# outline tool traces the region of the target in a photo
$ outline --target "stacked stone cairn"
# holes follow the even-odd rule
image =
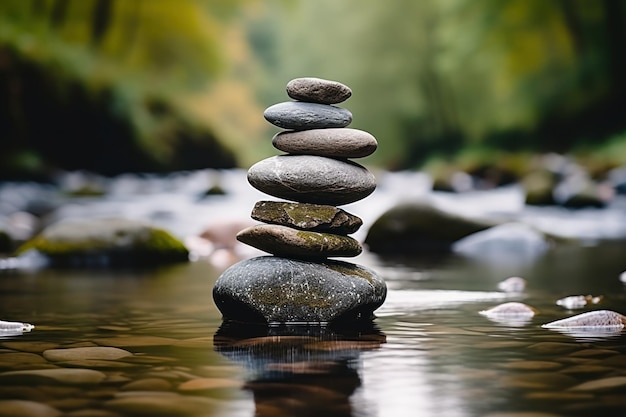
[[[361,243],[349,236],[362,226],[362,219],[337,207],[361,200],[373,192],[376,186],[375,177],[364,167],[348,159],[368,156],[377,149],[377,141],[370,133],[346,127],[353,121],[351,112],[335,105],[348,99],[352,93],[350,88],[339,82],[315,78],[297,78],[287,83],[286,92],[294,100],[272,105],[264,111],[264,118],[275,126],[285,129],[274,136],[272,146],[286,153],[259,161],[248,170],[248,182],[259,191],[286,201],[260,201],[255,204],[250,217],[263,223],[242,230],[236,237],[239,241],[271,254],[242,261],[225,270],[215,283],[212,296],[225,319],[247,322],[284,323],[325,323],[369,319],[386,298],[386,284],[376,273],[362,266],[329,258],[358,256],[362,251]]]

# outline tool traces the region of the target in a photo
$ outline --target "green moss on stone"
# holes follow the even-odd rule
[[[354,267],[349,267],[344,265],[333,263],[324,264],[329,268],[333,270],[344,275],[349,275],[358,277],[366,280],[371,283],[375,282],[374,281],[374,277],[366,270],[355,265]]]
[[[333,206],[318,205],[314,206],[308,205],[284,205],[284,211],[296,224],[305,223],[313,219],[324,219],[330,224],[337,214],[338,210]]]

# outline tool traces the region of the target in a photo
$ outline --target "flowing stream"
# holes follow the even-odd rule
[[[379,187],[372,196],[343,208],[363,218],[365,226],[354,236],[362,240],[373,221],[386,209],[405,199],[429,198],[440,207],[470,216],[518,220],[560,235],[580,238],[579,242],[559,245],[533,259],[513,257],[469,258],[456,254],[379,256],[366,251],[350,261],[375,269],[388,283],[388,297],[372,322],[356,328],[290,326],[264,327],[223,323],[211,297],[211,288],[224,266],[202,256],[189,263],[151,269],[6,269],[0,271],[0,320],[32,323],[32,331],[0,335],[0,416],[114,417],[119,416],[505,416],[534,417],[559,416],[626,416],[626,339],[622,331],[564,333],[540,327],[545,323],[597,308],[626,313],[626,290],[619,276],[626,268],[626,212],[619,201],[607,209],[570,211],[524,207],[520,189],[513,187],[455,195],[430,193],[428,178],[418,173],[378,173]],[[247,218],[255,201],[268,198],[248,187],[242,171],[201,171],[162,178],[127,176],[108,181],[106,197],[63,198],[53,218],[120,215],[151,220],[182,238],[199,234],[206,225]],[[538,310],[535,316],[526,320],[492,320],[478,312],[508,301],[521,301]],[[41,185],[6,184],[0,196],[12,195],[16,206],[51,191]],[[569,311],[555,302],[564,296],[589,294],[603,297],[600,303]],[[114,347],[130,354],[119,358],[81,357],[82,348]],[[523,292],[501,292],[498,283],[510,276],[521,276],[528,282]],[[202,191],[217,181],[229,194],[201,197]],[[61,348],[77,356],[54,360],[50,353]],[[252,251],[239,256],[256,256]]]

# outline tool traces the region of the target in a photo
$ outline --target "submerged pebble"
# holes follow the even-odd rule
[[[481,311],[479,313],[485,316],[490,317],[501,317],[505,316],[510,317],[533,317],[536,313],[535,309],[523,303],[519,302],[507,302],[496,306],[490,309]]]
[[[583,313],[567,318],[555,321],[542,325],[545,328],[584,328],[595,329],[599,328],[610,329],[623,329],[626,322],[626,317],[616,312],[608,310],[599,310]]]
[[[524,291],[526,287],[526,280],[523,278],[515,276],[506,279],[498,283],[498,289],[505,292],[515,293],[519,293]]]
[[[96,347],[82,347],[63,349],[50,349],[43,352],[43,357],[52,362],[66,361],[89,360],[115,360],[132,355],[132,353],[122,349],[111,347],[98,346]]]
[[[32,330],[35,326],[31,324],[27,323],[0,320],[0,334],[4,334],[6,332],[12,333],[17,332],[28,332]]]
[[[598,304],[603,298],[603,296],[599,296],[585,295],[587,296],[579,295],[575,295],[562,298],[556,301],[556,304],[563,307],[567,309],[577,309],[584,308],[588,304]]]

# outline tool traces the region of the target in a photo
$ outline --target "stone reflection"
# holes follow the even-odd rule
[[[352,416],[353,412],[350,397],[362,383],[359,374],[361,352],[377,349],[386,341],[386,337],[369,321],[348,329],[315,325],[291,325],[269,326],[224,322],[213,337],[216,351],[245,368],[249,376],[244,388],[251,391],[254,397],[256,417],[307,416]]]

